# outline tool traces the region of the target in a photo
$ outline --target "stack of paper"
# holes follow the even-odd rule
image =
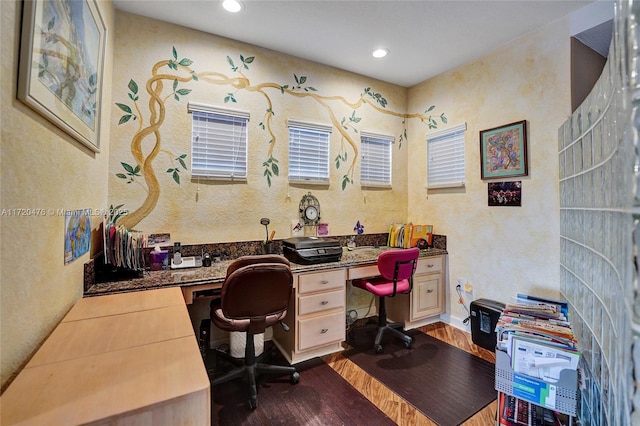
[[[513,303],[507,304],[496,325],[496,331],[498,338],[498,349],[505,351],[511,358],[513,371],[550,382],[558,381],[561,369],[577,369],[580,353],[576,349],[577,342],[567,317],[568,313],[568,303],[519,294]]]

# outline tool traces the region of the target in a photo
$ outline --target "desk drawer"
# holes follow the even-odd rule
[[[379,276],[380,274],[377,264],[373,264],[375,265],[360,266],[352,268],[349,268],[348,273],[348,279],[351,280],[355,279],[372,277]]]
[[[434,272],[438,272],[442,271],[443,265],[443,256],[436,256],[432,257],[423,258],[419,259],[418,264],[416,271],[416,274],[430,273]]]
[[[345,336],[345,315],[343,310],[335,313],[298,321],[299,343],[299,350],[302,351],[313,347],[344,340]]]
[[[311,293],[318,291],[322,291],[339,288],[344,288],[345,284],[345,273],[343,269],[306,274],[300,274],[298,277],[298,284],[299,294]]]
[[[301,296],[299,298],[298,308],[300,316],[306,315],[312,313],[328,310],[335,308],[342,308],[345,304],[345,293],[344,288],[339,291],[325,292],[313,295]]]

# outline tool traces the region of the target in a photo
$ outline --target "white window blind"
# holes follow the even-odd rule
[[[361,186],[391,187],[392,181],[392,166],[392,145],[394,138],[390,136],[381,135],[362,131],[361,134]]]
[[[244,180],[247,176],[247,148],[248,142],[247,125],[250,115],[246,112],[229,110],[201,104],[189,103],[188,109],[192,116],[192,142],[191,173],[193,177],[215,178],[219,179]]]
[[[459,187],[465,185],[465,166],[464,137],[466,129],[466,122],[449,128],[429,133],[426,137],[427,147],[427,188]]]
[[[329,180],[329,140],[331,131],[331,127],[326,125],[307,123],[289,119],[288,121],[289,135],[289,181],[295,182],[316,183],[327,183]]]

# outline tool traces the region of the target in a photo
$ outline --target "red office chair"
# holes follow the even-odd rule
[[[393,297],[397,294],[406,294],[412,291],[414,275],[420,250],[416,246],[414,248],[384,251],[378,255],[377,265],[381,276],[369,278],[352,280],[352,285],[370,292],[379,297],[378,312],[378,322],[376,326],[378,330],[374,344],[375,353],[381,353],[383,349],[381,342],[382,337],[385,332],[390,332],[404,341],[406,347],[411,348],[412,338],[401,332],[402,324],[387,324],[385,301],[387,297]]]
[[[239,367],[214,379],[211,384],[215,385],[244,376],[248,381],[250,397],[249,407],[254,410],[257,406],[257,392],[256,377],[258,373],[281,374],[290,374],[290,380],[293,385],[299,381],[299,374],[293,366],[270,365],[258,363],[255,354],[254,335],[264,333],[266,328],[280,322],[285,318],[293,286],[293,277],[288,260],[282,256],[276,255],[241,256],[228,267],[225,281],[221,289],[220,307],[212,302],[210,315],[212,322],[219,328],[226,331],[246,332],[245,358],[242,363],[223,352],[217,353],[235,364],[239,364]]]

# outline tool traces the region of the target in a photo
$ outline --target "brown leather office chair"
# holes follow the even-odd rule
[[[257,393],[256,376],[261,373],[276,374],[290,374],[290,380],[293,385],[299,381],[299,375],[293,366],[270,365],[258,363],[255,354],[254,334],[264,333],[267,328],[281,322],[285,318],[293,286],[293,277],[288,260],[281,255],[258,255],[240,257],[228,267],[226,277],[221,290],[220,307],[212,303],[210,315],[213,323],[220,329],[231,332],[246,332],[245,356],[243,361],[232,358],[224,352],[217,353],[233,362],[239,366],[212,381],[213,386],[243,376],[248,380],[250,394],[249,407],[254,410],[257,406]]]

